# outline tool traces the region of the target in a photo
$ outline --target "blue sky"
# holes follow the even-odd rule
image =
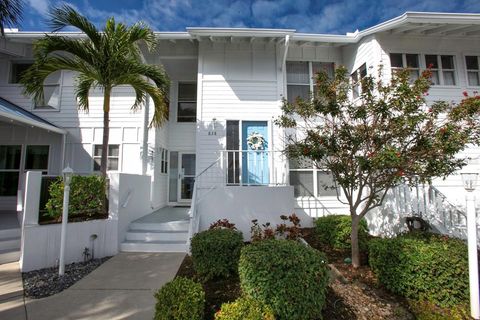
[[[314,0],[131,0],[70,0],[66,1],[101,27],[107,18],[114,16],[117,20],[130,24],[140,20],[147,22],[156,31],[184,31],[186,27],[192,26],[207,27],[247,27],[270,28],[288,28],[295,29],[299,32],[320,33],[340,33],[353,32],[357,29],[361,30],[402,14],[406,11],[463,12],[480,13],[480,0],[344,0],[336,1]],[[45,21],[49,6],[56,5],[63,2],[52,0],[25,0],[26,3],[23,22],[20,29],[27,30],[44,31],[48,30]]]

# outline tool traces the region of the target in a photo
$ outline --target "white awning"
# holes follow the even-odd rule
[[[12,122],[17,122],[22,124],[31,126],[62,134],[68,133],[65,130],[54,125],[42,118],[0,97],[0,118],[4,118],[8,119]]]

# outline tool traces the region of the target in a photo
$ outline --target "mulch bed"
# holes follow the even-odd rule
[[[25,296],[34,299],[47,297],[60,292],[71,286],[94,270],[111,257],[105,257],[103,258],[90,260],[86,262],[81,262],[69,264],[65,266],[65,273],[62,277],[58,275],[58,267],[46,268],[38,270],[22,273],[24,292]]]
[[[382,319],[397,320],[411,320],[416,319],[408,309],[404,299],[388,293],[377,285],[376,278],[367,266],[355,269],[343,263],[343,259],[349,255],[344,252],[329,250],[322,250],[326,253],[329,260],[343,275],[348,281],[344,283],[337,279],[332,280],[328,287],[326,303],[323,313],[323,319],[330,320],[350,320],[354,319],[363,320],[378,320]],[[241,294],[241,290],[238,277],[233,277],[226,279],[212,280],[202,284],[206,295],[205,319],[209,320],[214,319],[215,312],[220,309],[222,303],[236,300]],[[187,255],[176,275],[198,280],[194,270],[191,257]],[[313,238],[306,235],[307,242],[312,241],[312,247],[316,245]]]

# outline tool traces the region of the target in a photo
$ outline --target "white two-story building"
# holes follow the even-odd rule
[[[296,211],[309,226],[311,217],[348,212],[345,205],[337,200],[337,190],[323,188],[333,184],[331,175],[323,169],[290,163],[282,154],[285,144],[283,130],[274,125],[284,98],[306,97],[313,88],[313,77],[318,69],[332,73],[337,66],[344,65],[350,72],[354,83],[366,75],[376,75],[379,67],[383,66],[385,80],[397,68],[410,68],[413,76],[417,76],[429,65],[433,66],[433,84],[428,100],[461,101],[463,91],[480,90],[480,14],[408,13],[365,30],[341,35],[299,33],[294,30],[272,29],[187,28],[185,32],[158,32],[159,48],[155,54],[143,53],[147,63],[163,65],[171,80],[169,120],[161,128],[148,128],[151,112],[147,104],[137,113],[129,110],[134,100],[134,92],[128,87],[117,87],[112,94],[108,171],[151,176],[151,211],[170,217],[169,221],[184,220],[188,231],[206,228],[214,220],[227,217],[247,233],[252,219],[275,222],[279,215]],[[0,40],[0,210],[5,213],[21,209],[24,175],[27,170],[38,170],[50,175],[58,175],[67,164],[77,173],[93,173],[99,169],[102,134],[102,93],[91,92],[89,114],[79,111],[74,96],[74,73],[64,72],[52,75],[45,84],[45,103],[35,105],[31,98],[23,95],[17,79],[32,61],[32,44],[45,33],[12,31]],[[164,250],[161,239],[142,239],[141,230],[153,231],[136,225],[137,237],[126,235],[122,250]],[[448,202],[461,204],[463,197],[460,178],[453,176],[436,184],[436,195],[446,194]],[[471,157],[470,169],[478,171],[478,149],[472,148],[467,151]],[[370,221],[381,233],[386,227],[377,218]],[[186,236],[178,246],[171,250],[185,250]],[[395,205],[392,210],[407,210],[407,205]],[[82,37],[79,33],[64,32],[65,36]],[[173,207],[186,207],[193,218],[189,219],[185,210]]]

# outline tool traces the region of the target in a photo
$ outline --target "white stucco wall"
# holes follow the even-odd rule
[[[289,215],[294,213],[293,192],[293,187],[288,186],[284,187],[266,187],[262,186],[248,187],[233,187],[217,188],[200,198],[198,213],[200,217],[200,230],[206,230],[214,222],[220,219],[227,219],[231,222],[235,223],[237,229],[241,231],[246,241],[250,240],[250,229],[252,225],[251,221],[256,218],[259,224],[270,222],[274,227],[282,222],[280,215]],[[305,227],[311,227],[313,219],[304,214],[296,212],[301,220],[301,225]]]

